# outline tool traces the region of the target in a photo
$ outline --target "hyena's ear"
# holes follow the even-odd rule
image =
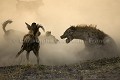
[[[70,29],[74,31],[76,30],[76,27],[75,26],[71,26]]]
[[[27,26],[28,30],[31,30],[31,26],[27,23],[25,21],[25,23]]]

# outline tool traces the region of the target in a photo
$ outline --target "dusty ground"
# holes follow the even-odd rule
[[[120,80],[120,58],[118,57],[116,58],[107,59],[105,58],[100,60],[92,61],[87,61],[74,64],[68,65],[64,65],[58,66],[58,65],[53,66],[39,65],[40,66],[34,65],[27,65],[29,66],[22,65],[10,66],[4,67],[0,67],[0,80]]]

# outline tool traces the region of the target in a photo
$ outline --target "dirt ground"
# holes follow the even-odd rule
[[[12,66],[0,67],[0,80],[120,80],[120,58],[118,57],[114,58],[106,59],[108,58],[106,58],[94,61],[90,60],[92,61],[86,61],[74,64],[68,65],[55,65],[51,66],[43,65],[18,65]]]

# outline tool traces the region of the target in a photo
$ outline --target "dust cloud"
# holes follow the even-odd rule
[[[40,52],[41,64],[45,64],[49,65],[54,64],[68,64],[76,62],[80,60],[84,60],[85,59],[87,54],[88,54],[84,49],[84,45],[83,41],[77,42],[79,40],[73,40],[71,44],[66,44],[64,40],[61,40],[59,36],[61,36],[66,29],[71,25],[84,24],[94,24],[98,25],[97,28],[98,28],[106,33],[112,37],[116,42],[119,47],[120,42],[118,41],[120,40],[119,36],[120,24],[119,25],[120,17],[120,8],[119,10],[120,4],[120,0],[0,0],[0,20],[1,24],[6,20],[8,19],[12,19],[13,23],[7,26],[6,30],[12,29],[16,31],[16,35],[17,33],[18,32],[23,33],[27,33],[28,31],[26,27],[25,22],[30,23],[35,22],[41,24],[45,27],[46,31],[52,31],[53,35],[57,37],[60,41],[58,44],[42,44],[40,50]],[[0,66],[12,65],[21,64],[26,64],[25,52],[17,59],[15,59],[15,56],[19,50],[22,44],[21,39],[23,38],[20,36],[16,36],[21,38],[18,39],[15,35],[14,38],[5,40],[4,37],[4,33],[2,29],[2,25],[1,25],[0,30]],[[31,63],[36,63],[36,57],[31,52],[30,57]],[[78,53],[82,55],[78,57],[76,57],[76,56]],[[41,35],[44,35],[43,31]],[[12,37],[12,36],[13,35],[9,36]]]

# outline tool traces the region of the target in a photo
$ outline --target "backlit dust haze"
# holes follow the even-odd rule
[[[1,25],[0,30],[0,50],[2,50],[0,53],[0,67],[3,63],[3,65],[6,65],[8,60],[12,62],[13,64],[14,60],[11,60],[17,53],[19,51],[21,44],[17,45],[18,46],[14,45],[10,46],[12,44],[7,43],[7,44],[4,42],[4,38],[3,37],[4,33],[2,29],[2,24],[5,20],[9,19],[13,20],[13,23],[9,25],[8,25],[6,29],[12,29],[17,30],[22,32],[27,33],[28,31],[25,24],[24,23],[26,22],[30,24],[33,22],[36,22],[44,26],[46,30],[47,31],[51,31],[53,35],[61,41],[60,37],[67,28],[71,26],[69,25],[88,24],[96,24],[98,29],[102,30],[103,31],[107,34],[111,36],[116,42],[118,45],[120,42],[119,43],[120,37],[120,11],[120,0],[17,0],[0,0],[0,21]],[[63,43],[65,44],[51,45],[43,45],[41,49],[42,53],[41,54],[42,63],[45,64],[50,63],[50,64],[66,62],[74,62],[78,60],[75,56],[74,54],[82,50],[84,46],[83,42],[82,42],[78,44],[69,44]],[[32,56],[29,57],[32,57],[36,62],[36,59],[33,54],[33,58]],[[6,48],[6,45],[8,45],[8,44],[10,45]],[[24,53],[23,56],[24,60],[25,58]],[[41,31],[42,35],[43,34],[45,33]],[[17,61],[20,62],[20,60]],[[34,2],[37,1],[39,2]],[[28,5],[27,3],[28,1]]]

